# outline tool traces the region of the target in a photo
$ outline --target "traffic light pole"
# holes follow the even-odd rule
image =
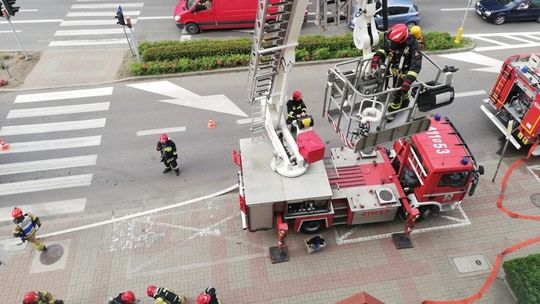
[[[131,18],[130,17],[126,17],[126,22],[130,32],[132,44],[136,54],[137,60],[140,64],[141,60],[139,50],[138,48],[138,44],[135,38],[131,22]],[[129,43],[129,40],[128,41]],[[133,54],[133,51],[132,52]]]
[[[125,26],[122,25],[122,28],[124,32],[126,39],[127,42],[129,47],[133,57],[134,56],[135,56],[134,52],[131,45],[130,40],[127,33],[125,29]]]
[[[22,45],[16,32],[10,20],[11,16],[9,14],[6,9],[2,9],[2,11],[7,20],[10,27],[13,33],[18,44],[24,55],[26,60],[30,60],[31,58],[29,54],[27,52]]]

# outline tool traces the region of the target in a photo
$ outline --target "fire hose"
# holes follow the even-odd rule
[[[457,300],[444,301],[424,300],[421,304],[464,304],[473,303],[481,298],[487,291],[495,279],[502,263],[503,256],[533,244],[540,243],[540,236],[538,236],[533,238],[520,242],[506,248],[496,256],[496,259],[493,268],[482,286],[476,293],[466,298]],[[513,218],[528,220],[540,221],[540,216],[524,215],[514,212],[506,208],[502,204],[505,197],[504,192],[507,185],[508,181],[515,169],[519,167],[527,160],[531,157],[532,153],[540,143],[540,141],[536,141],[536,143],[532,145],[526,157],[515,161],[506,171],[502,182],[499,196],[496,203],[499,210],[505,213],[509,216]]]

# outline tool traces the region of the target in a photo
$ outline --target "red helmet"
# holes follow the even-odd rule
[[[24,296],[23,304],[33,304],[37,303],[38,297],[37,293],[33,291],[29,292]]]
[[[17,207],[14,207],[11,214],[13,218],[19,218],[23,216],[23,213],[21,209]]]
[[[390,41],[400,44],[405,42],[409,36],[409,31],[408,27],[404,24],[394,24],[390,29],[387,36]]]
[[[147,294],[149,297],[153,297],[155,293],[155,292],[157,289],[157,287],[153,285],[149,285],[147,288]]]
[[[200,294],[199,295],[197,298],[197,304],[209,304],[211,300],[211,296],[208,294],[204,292]]]
[[[167,135],[168,134],[163,133],[162,135],[161,133],[160,140],[162,143],[168,142],[166,141],[169,139]]]
[[[135,296],[133,292],[131,291],[125,291],[121,296],[121,300],[126,304],[134,304],[135,302]]]
[[[298,100],[302,99],[302,95],[300,91],[296,90],[295,90],[292,95],[292,99],[296,101],[300,101]]]

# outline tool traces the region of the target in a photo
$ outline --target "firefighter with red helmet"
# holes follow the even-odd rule
[[[287,113],[288,115],[286,121],[287,125],[290,125],[291,131],[295,132],[296,127],[291,124],[298,118],[307,115],[307,109],[303,100],[303,97],[300,91],[295,90],[292,95],[291,99],[287,103]]]
[[[61,300],[55,300],[53,296],[50,292],[46,291],[31,291],[27,293],[26,293],[23,300],[23,304],[62,304],[65,303]]]
[[[147,295],[155,300],[155,304],[183,304],[187,303],[185,296],[181,294],[179,295],[175,293],[171,290],[166,288],[160,287],[159,288],[153,285],[149,285],[147,288]]]
[[[134,293],[131,291],[126,291],[121,293],[119,293],[115,298],[111,297],[108,302],[108,304],[132,304],[140,302],[138,301],[140,300],[136,300]]]
[[[176,176],[178,176],[180,172],[179,166],[177,162],[177,151],[175,143],[169,138],[167,134],[163,133],[160,138],[155,149],[161,153],[161,162],[163,162],[165,166],[163,173],[169,172],[173,170],[175,171]]]
[[[37,230],[41,227],[41,223],[40,218],[30,213],[23,213],[22,208],[14,207],[12,211],[13,222],[15,225],[13,229],[13,236],[21,238],[23,242],[27,241],[31,243],[35,246],[38,251],[45,251],[46,247],[44,243],[36,237]]]
[[[388,108],[387,112],[393,112],[408,106],[409,102],[409,92],[411,84],[416,80],[421,69],[422,61],[422,56],[419,43],[414,35],[410,35],[408,27],[404,24],[396,24],[391,27],[386,35],[383,47],[376,52],[371,61],[371,69],[374,70],[388,57],[389,61],[388,67],[394,77],[394,87],[401,87],[395,94],[394,98]],[[392,121],[395,116],[388,116],[388,121]]]
[[[222,304],[222,302],[217,298],[216,289],[212,287],[207,287],[197,298],[197,304]]]

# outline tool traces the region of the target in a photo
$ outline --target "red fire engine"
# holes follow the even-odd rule
[[[415,221],[434,212],[443,212],[457,208],[467,193],[473,193],[483,168],[479,167],[457,131],[448,119],[429,115],[429,111],[452,102],[454,94],[451,84],[455,68],[449,67],[441,68],[425,55],[427,60],[437,72],[435,80],[415,82],[411,87],[410,104],[405,108],[391,113],[397,117],[389,123],[387,109],[399,88],[389,87],[391,74],[386,67],[388,62],[376,71],[370,70],[371,48],[378,43],[378,33],[373,25],[376,4],[372,1],[363,0],[354,33],[355,45],[364,50],[364,57],[339,64],[329,71],[323,109],[323,114],[343,140],[345,147],[333,148],[325,158],[325,145],[312,127],[312,117],[299,117],[296,122],[298,130],[295,135],[286,125],[283,113],[287,97],[287,78],[295,59],[295,49],[308,0],[259,1],[249,73],[249,100],[252,104],[251,138],[240,139],[240,153],[234,152],[234,160],[241,167],[238,175],[240,207],[243,227],[251,231],[278,228],[278,246],[269,248],[272,261],[278,262],[286,260],[285,234],[289,229],[311,233],[336,225],[351,225],[390,221],[401,211],[406,219],[405,232],[393,236],[397,248],[412,247],[409,237]],[[323,18],[327,15],[324,1],[315,3]],[[275,5],[280,12],[277,21],[274,13]]]
[[[518,149],[532,144],[540,139],[540,53],[534,54],[514,55],[505,60],[489,98],[481,108],[485,114],[489,117],[501,132],[505,134],[510,121],[513,121],[512,134],[509,141]],[[540,155],[540,145],[533,153],[533,155]]]

